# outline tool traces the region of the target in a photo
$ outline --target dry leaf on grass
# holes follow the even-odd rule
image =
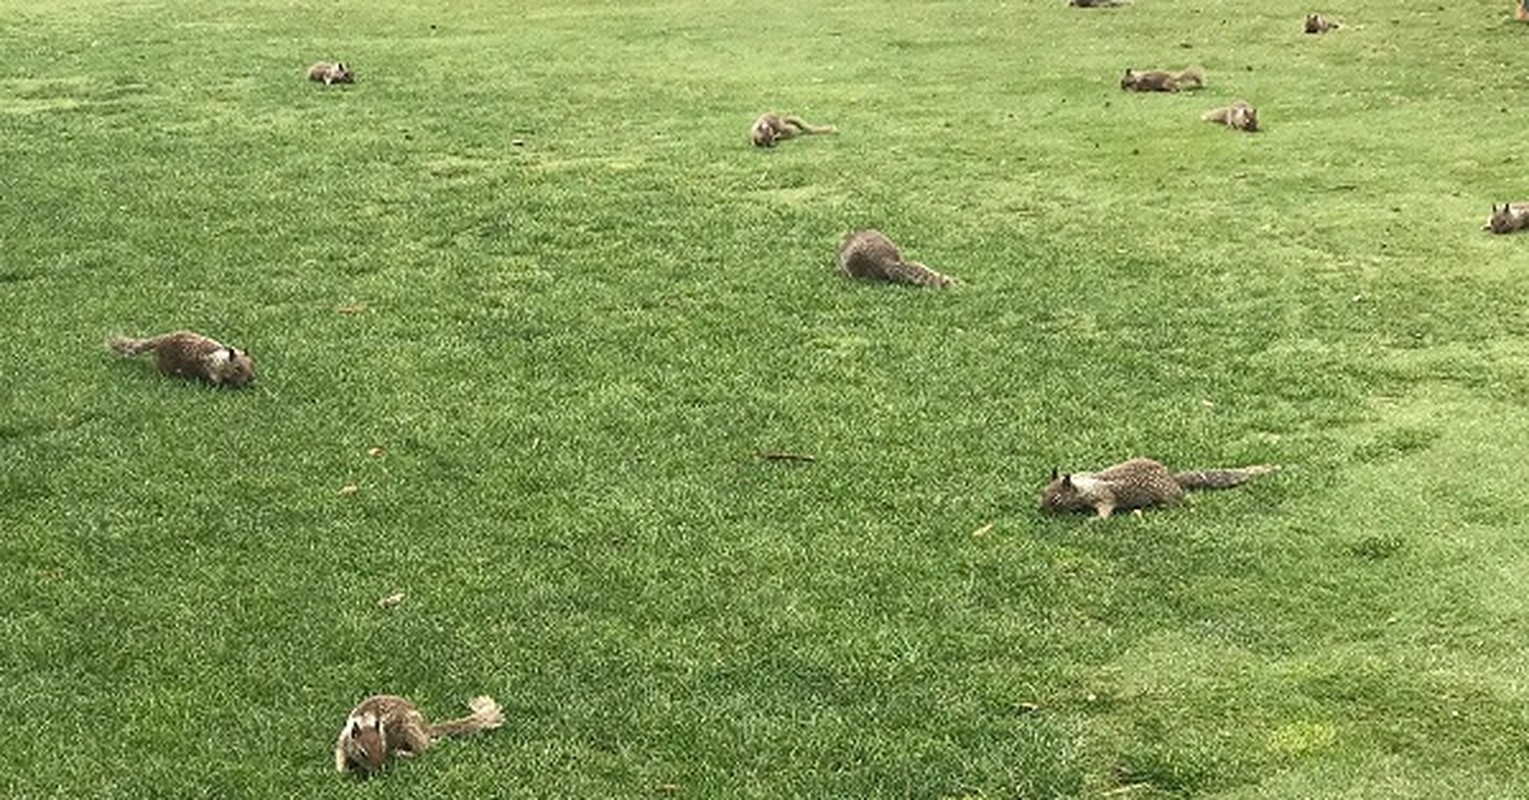
[[[406,598],[406,594],[400,591],[381,598],[377,602],[377,606],[382,609],[389,609],[400,605]]]

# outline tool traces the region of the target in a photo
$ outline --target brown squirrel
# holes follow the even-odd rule
[[[1231,469],[1216,469],[1173,473],[1162,463],[1146,458],[1136,458],[1095,473],[1078,473],[1059,475],[1054,469],[1051,482],[1040,494],[1040,509],[1050,514],[1092,510],[1101,518],[1108,518],[1113,511],[1175,504],[1182,500],[1186,490],[1230,488],[1279,468],[1270,464]]]
[[[1255,132],[1259,131],[1257,111],[1252,105],[1241,99],[1236,99],[1229,106],[1211,110],[1202,115],[1202,120],[1223,124],[1229,127],[1247,132]]]
[[[918,262],[905,261],[896,245],[882,233],[873,229],[852,231],[841,243],[838,250],[838,269],[849,277],[933,287],[946,287],[958,282],[955,278],[937,272]]]
[[[307,75],[310,81],[321,81],[326,85],[331,85],[335,83],[354,83],[354,72],[343,62],[337,62],[333,63],[320,61],[314,64],[308,68]]]
[[[1324,34],[1330,31],[1342,27],[1340,23],[1329,19],[1318,13],[1311,13],[1306,16],[1304,29],[1306,34]]]
[[[1501,208],[1493,204],[1491,217],[1482,228],[1496,234],[1505,234],[1529,228],[1529,203],[1504,203]]]
[[[777,140],[792,138],[799,135],[814,134],[834,134],[838,130],[832,126],[815,126],[798,117],[789,115],[783,116],[772,113],[765,113],[756,120],[751,129],[750,135],[754,145],[758,147],[773,147]]]
[[[1205,79],[1203,71],[1196,67],[1190,67],[1180,72],[1156,70],[1140,72],[1127,68],[1120,84],[1122,89],[1143,92],[1151,91],[1160,92],[1177,92],[1182,89],[1203,87]]]
[[[334,753],[336,771],[343,773],[353,767],[367,774],[381,769],[390,753],[409,758],[421,754],[441,737],[473,734],[500,727],[504,721],[502,709],[490,696],[478,696],[468,702],[473,714],[467,717],[431,725],[410,701],[402,697],[390,695],[375,695],[366,698],[352,710],[337,738]]]
[[[248,385],[255,379],[255,367],[252,359],[244,352],[203,335],[190,331],[184,330],[148,338],[136,339],[115,335],[107,341],[108,348],[125,356],[133,356],[152,351],[159,371],[165,375],[204,380],[212,384],[237,388]]]

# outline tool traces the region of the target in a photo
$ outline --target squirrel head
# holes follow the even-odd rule
[[[1492,232],[1500,234],[1512,232],[1518,224],[1518,219],[1511,209],[1511,203],[1504,203],[1500,209],[1495,203],[1492,207],[1492,213],[1487,226]]]
[[[1042,512],[1051,513],[1064,513],[1088,507],[1088,503],[1082,497],[1070,474],[1059,474],[1058,469],[1053,469],[1051,482],[1043,489],[1039,499],[1039,507]]]
[[[774,126],[768,123],[767,118],[761,118],[755,125],[751,131],[751,136],[753,144],[757,147],[774,147],[777,137],[777,133]]]
[[[255,365],[249,355],[233,347],[225,346],[213,354],[208,365],[209,377],[213,383],[234,388],[244,387],[255,380]]]
[[[1240,114],[1241,118],[1238,127],[1247,132],[1254,132],[1258,131],[1259,127],[1257,112],[1255,108],[1249,105],[1244,104],[1240,109]]]
[[[348,758],[348,763],[366,772],[374,772],[381,769],[385,761],[387,753],[382,720],[378,717],[369,714],[363,717],[353,717],[348,721],[344,747]]]

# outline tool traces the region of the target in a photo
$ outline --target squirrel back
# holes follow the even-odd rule
[[[904,260],[898,248],[888,237],[874,229],[852,231],[841,243],[838,250],[838,267],[841,272],[850,277],[932,287],[947,287],[957,282],[955,278],[937,272],[918,262]]]
[[[1186,490],[1230,488],[1257,476],[1274,471],[1277,467],[1266,465],[1229,469],[1214,469],[1173,473],[1162,463],[1146,458],[1135,458],[1096,473],[1053,474],[1051,483],[1043,490],[1040,499],[1040,510],[1049,513],[1092,511],[1102,518],[1108,518],[1114,511],[1176,504],[1182,500]]]
[[[353,709],[337,737],[334,754],[336,771],[343,773],[352,768],[364,773],[374,772],[382,768],[391,753],[406,757],[421,754],[438,739],[449,736],[467,735],[500,727],[504,721],[502,710],[498,703],[488,696],[478,696],[468,702],[473,714],[466,717],[431,725],[413,703],[403,697],[391,695],[374,695],[365,699]]]
[[[108,348],[125,356],[135,356],[147,352],[154,352],[156,366],[161,373],[168,376],[198,379],[217,385],[237,388],[249,385],[255,378],[254,361],[245,352],[198,333],[183,330],[157,336],[139,339],[113,335],[107,342]]]
[[[1203,88],[1205,81],[1204,71],[1197,67],[1189,67],[1179,72],[1156,70],[1138,72],[1127,67],[1120,83],[1121,89],[1143,92],[1151,91],[1164,92],[1174,92],[1189,88]]]

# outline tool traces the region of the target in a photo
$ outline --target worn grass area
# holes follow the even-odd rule
[[[1521,298],[1529,239],[1480,233],[1490,203],[1527,199],[1520,148],[1528,88],[1513,81],[1529,31],[1508,22],[1507,0],[1413,6],[1358,0],[1325,9],[1352,26],[1322,39],[1299,34],[1306,4],[1209,0],[1083,12],[1059,2],[709,3],[209,3],[11,0],[0,17],[0,696],[0,794],[10,797],[161,796],[1520,797],[1529,792],[1529,659],[1523,654],[1529,598],[1529,321]],[[1033,498],[1052,467],[1091,469],[1140,453],[1186,467],[1278,461],[1281,474],[1144,517],[1040,519]],[[506,705],[508,726],[358,783],[332,774],[328,748],[350,705],[378,690],[406,694],[440,717],[485,691]],[[263,370],[257,388],[236,394],[168,381],[103,351],[105,336],[192,327],[250,349]],[[833,246],[853,226],[881,227],[916,257],[967,282],[945,293],[848,284],[832,273]],[[774,107],[844,131],[755,151],[744,138],[751,119]],[[1120,70],[1192,64],[1211,75],[1202,93],[1123,95]],[[1249,137],[1198,122],[1200,112],[1241,95],[1259,106],[1267,132]],[[360,82],[331,90],[301,79],[309,61],[346,58]],[[811,454],[807,465],[759,461],[760,449]]]

